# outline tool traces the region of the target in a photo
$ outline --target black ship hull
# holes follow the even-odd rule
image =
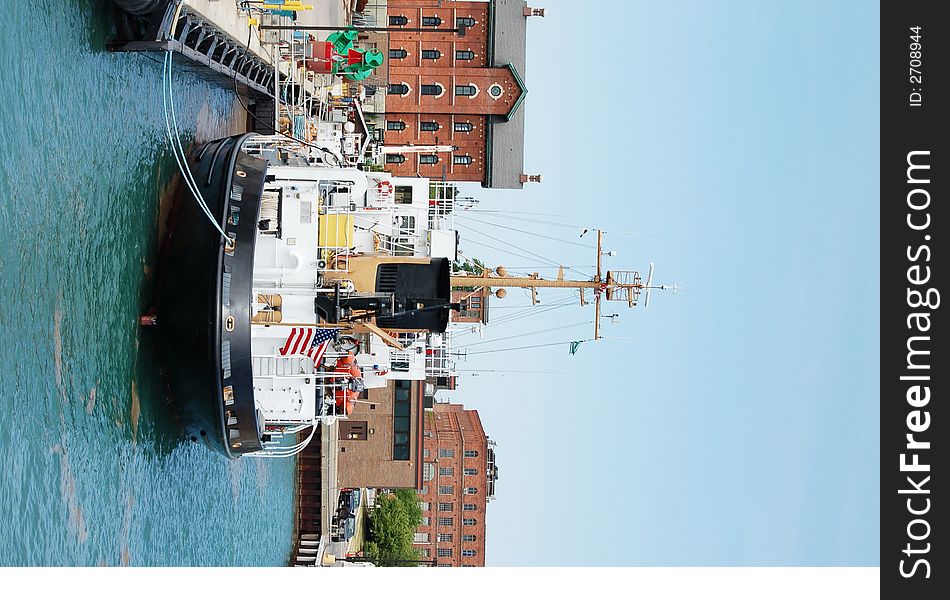
[[[231,459],[262,449],[263,424],[255,408],[251,359],[252,272],[261,196],[266,173],[266,162],[240,150],[249,133],[212,142],[200,148],[189,162],[195,183],[210,212],[234,243],[226,243],[196,202],[185,181],[181,182],[162,245],[155,296],[156,334],[167,385],[185,432],[194,441],[202,441]]]

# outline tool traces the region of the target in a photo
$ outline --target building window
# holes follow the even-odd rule
[[[438,517],[438,526],[443,527],[453,527],[453,517]]]
[[[465,450],[463,455],[467,458],[473,458],[478,457],[478,451],[476,450]]]
[[[463,525],[466,526],[474,526],[477,524],[477,520],[474,518],[464,518],[463,521]]]
[[[423,452],[423,454],[424,458],[428,458],[430,453],[430,450],[427,448],[425,448]]]
[[[397,84],[389,84],[387,89],[387,93],[391,95],[406,95],[410,92],[408,84],[403,83]]]
[[[455,88],[455,95],[458,96],[474,97],[477,93],[477,88],[473,85],[456,85]]]
[[[439,495],[452,495],[454,492],[454,486],[450,485],[443,486],[439,486]]]
[[[478,551],[471,549],[468,550],[463,550],[462,552],[462,556],[465,557],[475,557]]]
[[[429,526],[431,522],[431,518],[429,516],[425,516],[421,518],[420,525],[423,526]]]
[[[474,127],[470,122],[456,122],[454,125],[454,131],[459,132],[471,132]]]
[[[454,456],[454,449],[440,449],[439,452],[439,457],[442,458],[453,458]]]
[[[439,470],[439,475],[442,476],[449,476],[449,477],[454,475],[454,468],[452,467],[440,467]]]
[[[463,511],[476,511],[477,509],[476,505],[474,504],[463,504]]]
[[[438,156],[433,154],[424,154],[420,156],[420,164],[438,164]]]
[[[500,98],[503,94],[503,89],[499,84],[494,84],[488,88],[488,92],[490,96],[494,99]]]
[[[413,543],[429,543],[429,534],[425,532],[416,532],[414,534]]]
[[[430,50],[421,50],[421,58],[428,60],[438,60],[441,56],[441,52],[435,48]]]
[[[438,511],[443,512],[452,512],[453,508],[453,503],[439,502],[438,505]]]
[[[437,84],[425,84],[421,85],[420,90],[422,95],[436,96],[440,96],[444,93],[444,89],[441,84],[435,83]]]
[[[420,508],[421,510],[425,512],[430,510],[430,502],[421,501],[419,502]]]
[[[439,548],[437,551],[437,556],[441,558],[447,558],[452,557],[452,548]]]
[[[386,154],[386,164],[401,164],[406,161],[406,157],[401,154]]]
[[[424,463],[423,476],[424,481],[430,481],[434,478],[435,474],[435,468],[433,463]]]
[[[439,567],[446,567],[450,568],[454,566],[448,563],[440,563],[436,565]]]
[[[456,60],[473,60],[475,56],[474,52],[470,50],[456,50]]]
[[[479,492],[478,491],[477,487],[465,487],[464,489],[464,493],[467,494],[476,494]]]
[[[393,437],[393,460],[410,460],[410,453],[409,437],[410,431],[410,414],[411,394],[410,390],[411,382],[406,380],[399,380],[395,381],[394,400]]]
[[[422,548],[424,549],[420,549],[421,556],[425,558],[429,558],[431,557],[430,550],[429,548]]]
[[[437,536],[437,542],[442,543],[451,543],[453,540],[453,534],[449,533],[438,533]]]
[[[441,25],[442,21],[440,17],[436,16],[431,17],[422,17],[422,26],[427,27],[425,26],[430,26],[435,27]]]
[[[453,164],[460,165],[469,165],[473,163],[471,155],[454,155],[453,158]]]
[[[464,534],[462,537],[462,541],[465,542],[475,542],[476,540],[476,535],[472,534]]]
[[[408,24],[408,18],[404,16],[400,16],[389,16],[389,26],[403,26]]]
[[[389,59],[402,59],[408,57],[408,52],[404,49],[394,49],[390,48],[389,51]]]
[[[477,469],[473,468],[465,468],[464,471],[464,475],[470,476],[474,476],[478,474],[478,473]]]
[[[475,19],[470,17],[456,17],[456,27],[473,27],[476,23]]]
[[[420,131],[429,131],[434,132],[439,130],[439,124],[434,121],[421,121],[420,124]]]
[[[402,131],[406,129],[406,125],[404,121],[399,120],[397,121],[386,121],[386,129],[392,131]]]

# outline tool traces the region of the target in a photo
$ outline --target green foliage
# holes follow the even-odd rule
[[[471,259],[466,259],[463,263],[457,260],[452,263],[453,271],[466,273],[477,276],[480,276],[486,268],[483,262],[476,258]],[[473,291],[475,288],[471,286],[454,286],[453,289],[465,291]]]
[[[369,536],[363,548],[365,555],[371,557],[377,566],[416,566],[415,560],[419,559],[420,555],[413,547],[413,536],[422,518],[422,512],[417,494],[414,490],[400,489],[391,494],[377,496],[375,505],[370,515]]]

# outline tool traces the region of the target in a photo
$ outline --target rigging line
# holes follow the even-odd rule
[[[509,249],[500,248],[474,240],[469,239],[462,242],[463,243],[470,243],[485,247],[494,250],[523,258],[529,259],[530,260],[535,258],[514,252]],[[456,225],[468,229],[465,225]]]
[[[486,324],[486,328],[494,326],[507,324],[516,321],[545,313],[572,305],[574,302],[574,298],[569,298],[551,305],[546,306],[542,309],[528,309],[519,312],[506,315],[491,323],[490,325]]]
[[[490,213],[508,214],[517,215],[524,215],[545,216],[567,218],[572,218],[572,216],[568,215],[552,213],[546,213],[526,211],[507,211],[483,209],[463,209],[467,212]]]
[[[493,248],[493,249],[512,254],[531,260],[541,260],[547,262],[553,266],[561,266],[555,262],[541,255],[532,252],[502,239],[483,232],[470,226],[462,224],[456,223],[456,226],[461,227],[488,238],[510,246],[532,255],[534,258],[530,258],[505,249]],[[487,244],[481,243],[483,245],[489,247]]]
[[[545,257],[539,254],[535,253],[499,238],[468,226],[456,222],[456,226],[471,230],[478,234],[500,242],[512,246],[530,254],[534,257],[533,260],[541,260],[549,263],[550,265],[560,267],[560,264]],[[575,269],[567,269],[590,279],[593,279],[593,277]],[[508,250],[495,249],[525,258],[524,257]]]
[[[537,233],[486,221],[476,219],[462,215],[456,215],[456,217],[512,231],[533,236],[556,241],[592,250],[596,250],[596,246],[589,245],[562,239],[562,238]]]
[[[526,346],[503,349],[479,351],[480,352],[467,353],[467,356],[490,353],[495,353],[519,350],[538,348],[544,347],[559,346],[572,343],[573,341],[586,342],[591,342],[595,340],[590,339],[566,341],[544,344]]]
[[[509,218],[518,222],[528,222],[541,224],[575,230],[593,229],[595,228],[564,223],[560,223],[536,219],[531,219],[518,216],[510,216]],[[471,218],[464,214],[461,213],[455,216]],[[508,215],[500,215],[504,217]]]
[[[547,371],[525,370],[508,370],[486,369],[456,369],[455,372],[470,373],[517,373],[540,374],[563,375],[567,375],[569,374],[559,371]]]
[[[536,335],[583,325],[590,324],[594,321],[582,321],[576,323],[530,332],[509,336],[501,338],[488,340],[461,345],[456,348],[459,350],[479,345],[498,342],[526,336]]]

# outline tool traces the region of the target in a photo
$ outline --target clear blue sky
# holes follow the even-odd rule
[[[545,2],[548,17],[529,19],[526,114],[526,171],[543,173],[544,182],[518,191],[473,190],[483,209],[537,213],[523,217],[636,234],[608,235],[609,267],[641,269],[655,260],[659,282],[680,281],[686,289],[678,295],[655,294],[648,309],[605,304],[603,313],[621,312],[620,324],[604,326],[604,335],[638,338],[584,344],[575,357],[568,356],[568,340],[590,338],[591,325],[472,347],[472,351],[560,341],[557,347],[471,356],[460,368],[557,371],[564,375],[464,374],[454,399],[479,410],[487,432],[499,443],[497,498],[488,505],[488,565],[877,565],[879,561],[879,98],[879,12],[868,2]],[[594,251],[459,219],[463,224],[568,265],[593,265]],[[593,308],[572,306],[486,330],[485,340],[591,320]],[[594,236],[501,215],[471,214],[467,216],[583,244]],[[473,242],[501,245],[462,228],[464,254],[515,267],[541,265],[540,261],[506,257]],[[495,321],[527,302],[521,292],[492,304]],[[566,294],[544,293],[548,306]]]

